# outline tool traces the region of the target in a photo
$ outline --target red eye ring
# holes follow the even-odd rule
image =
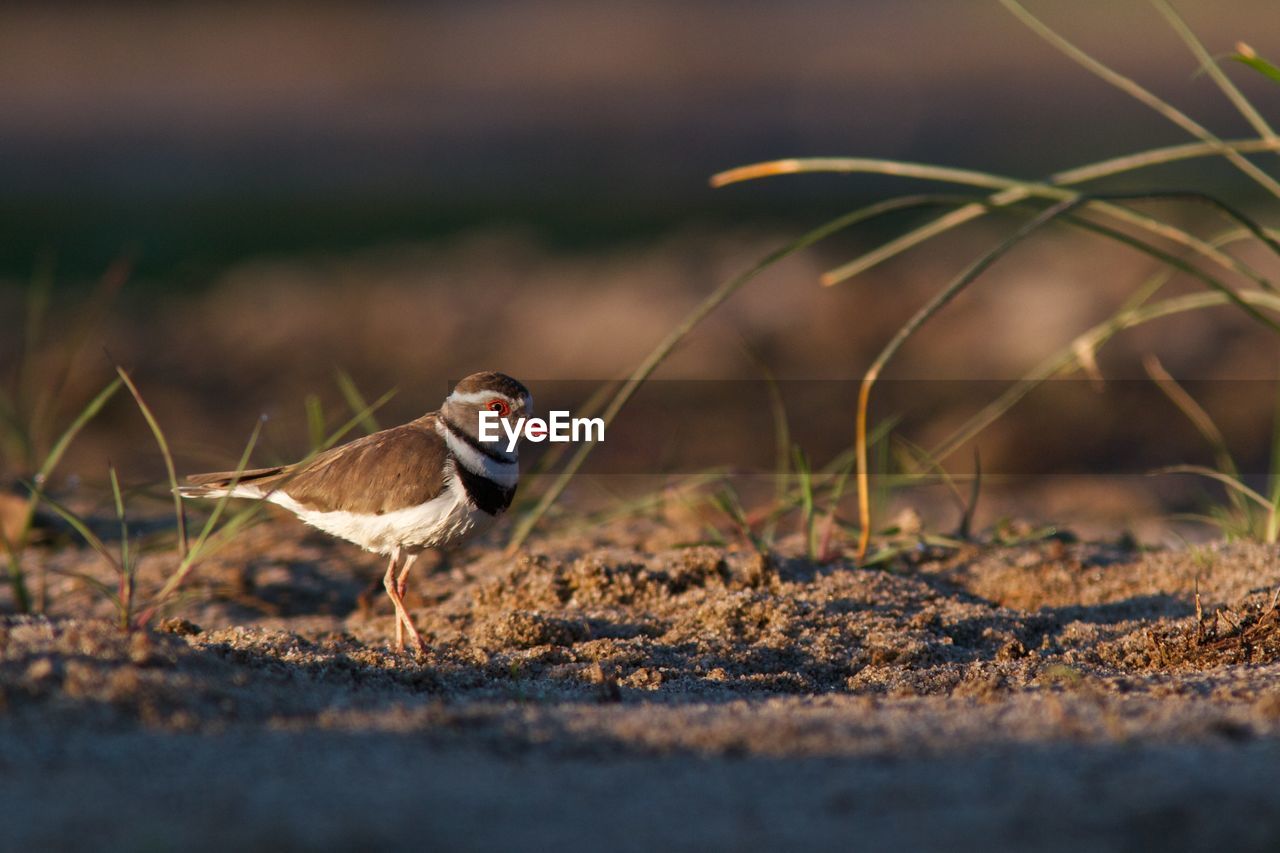
[[[487,405],[488,410],[499,413],[499,417],[505,417],[509,415],[510,411],[510,407],[508,403],[500,399],[492,399]]]

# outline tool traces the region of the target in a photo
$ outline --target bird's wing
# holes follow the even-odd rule
[[[436,429],[432,416],[427,416],[411,423],[381,431],[333,448],[304,463],[241,472],[238,484],[255,486],[264,496],[269,493],[284,494],[307,510],[317,511],[345,511],[364,514],[379,514],[422,504],[440,495],[445,489],[447,445]],[[226,487],[235,476],[235,471],[191,475],[187,479],[193,486]]]

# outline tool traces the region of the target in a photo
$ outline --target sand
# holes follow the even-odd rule
[[[1274,602],[1280,573],[1276,549],[1245,543],[1160,551],[1062,538],[943,551],[925,548],[878,568],[809,562],[792,539],[764,558],[747,547],[681,546],[669,525],[640,518],[540,541],[515,558],[480,542],[416,577],[409,605],[431,649],[424,659],[390,649],[390,605],[370,584],[381,569],[376,559],[277,518],[250,530],[197,571],[187,597],[150,632],[123,633],[111,624],[112,605],[71,572],[109,577],[93,553],[58,540],[27,553],[28,573],[49,577],[47,616],[4,616],[0,630],[0,817],[9,849],[623,849],[1114,850],[1125,849],[1275,849],[1280,837],[1280,619]],[[142,560],[143,598],[171,566],[172,554],[157,551]]]

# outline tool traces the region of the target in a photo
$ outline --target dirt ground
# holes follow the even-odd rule
[[[878,568],[811,564],[786,540],[769,559],[744,549],[681,545],[670,524],[638,519],[541,541],[513,559],[483,542],[423,569],[413,585],[412,611],[432,650],[423,660],[389,649],[390,609],[379,589],[368,595],[378,561],[281,518],[253,527],[199,569],[186,602],[153,633],[122,634],[110,624],[112,605],[71,572],[103,573],[93,553],[70,545],[30,550],[27,572],[48,579],[49,617],[4,616],[0,633],[0,815],[8,849],[251,849],[699,849],[716,848],[953,850],[1274,849],[1280,835],[1280,615],[1274,603],[1280,572],[1275,549],[1248,544],[1151,551],[1054,539],[915,555]],[[144,557],[142,595],[169,567],[171,553]]]

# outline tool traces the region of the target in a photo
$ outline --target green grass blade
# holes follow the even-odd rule
[[[755,534],[739,497],[730,484],[726,483],[711,496],[711,504],[730,520],[731,524],[743,539],[758,553],[764,554],[767,549],[763,543]],[[718,531],[712,526],[712,530],[718,537]]]
[[[904,437],[900,435],[895,437],[896,442],[903,451],[913,467],[913,472],[920,472],[919,476],[923,479],[925,471],[932,471],[945,486],[949,494],[955,502],[962,515],[966,512],[966,504],[965,497],[954,478],[941,462],[930,454],[927,450]]]
[[[1276,197],[1280,199],[1280,183],[1226,145],[1206,128],[1124,75],[1120,74],[1086,53],[1046,25],[1027,10],[1016,0],[999,0],[1011,13],[1043,39],[1083,67],[1150,108],[1201,141],[1217,146],[1218,152],[1238,169]]]
[[[1210,447],[1219,470],[1228,476],[1238,479],[1240,474],[1221,431],[1208,413],[1165,369],[1156,356],[1148,355],[1144,360],[1144,367],[1148,375],[1165,396],[1179,409]]]
[[[174,506],[175,521],[177,526],[177,542],[180,559],[185,557],[188,545],[187,538],[185,508],[178,490],[176,470],[166,437],[151,409],[145,401],[137,387],[123,367],[117,365],[116,370],[120,379],[128,388],[153,435],[160,451],[164,462]]]
[[[1145,168],[1173,163],[1185,160],[1220,155],[1223,145],[1239,154],[1273,152],[1280,151],[1280,139],[1234,139],[1212,144],[1203,142],[1191,142],[1155,148],[1103,160],[1055,173],[1047,182],[1059,186],[1069,186],[1122,174]]]
[[[573,411],[580,417],[594,417],[617,390],[619,383],[615,381],[607,381],[597,386],[582,405],[574,407]],[[566,443],[557,443],[548,446],[546,450],[529,470],[527,474],[522,473],[522,479],[526,477],[538,477],[554,468],[564,456],[571,446]],[[528,503],[522,493],[517,492],[517,505],[522,510],[527,508]]]
[[[725,479],[728,469],[717,468],[687,475],[675,483],[669,484],[637,497],[617,500],[616,504],[603,511],[581,514],[570,520],[564,527],[565,532],[570,533],[586,530],[592,530],[617,520],[636,516],[661,506],[673,500],[683,500],[688,493],[698,492]]]
[[[915,312],[897,331],[876,357],[864,375],[861,385],[855,418],[857,450],[857,480],[860,515],[859,524],[862,532],[858,547],[858,560],[865,558],[871,533],[871,498],[869,486],[868,430],[867,426],[870,392],[886,365],[909,338],[992,265],[1039,228],[1053,221],[1082,204],[1081,199],[1069,199],[1058,202],[1018,228],[995,247],[979,257]]]
[[[1208,413],[1164,368],[1156,356],[1148,355],[1144,360],[1144,368],[1157,387],[1187,419],[1210,447],[1218,470],[1232,479],[1239,480],[1239,471],[1227,445],[1225,438],[1216,424]],[[1247,502],[1235,491],[1228,491],[1229,497],[1237,511],[1245,515],[1247,524],[1252,527],[1252,513]]]
[[[768,254],[753,266],[724,282],[705,298],[659,342],[618,389],[602,415],[606,429],[642,384],[697,325],[744,285],[781,260],[856,224],[893,212],[937,205],[940,197],[926,195],[893,199],[858,209],[828,222]],[[508,552],[513,552],[521,546],[548,510],[558,499],[572,478],[588,458],[594,447],[592,443],[583,443],[575,452],[537,504],[516,525],[507,547]]]
[[[1129,246],[1160,261],[1167,266],[1198,280],[1219,293],[1244,313],[1272,331],[1280,334],[1280,323],[1258,310],[1250,301],[1245,299],[1223,281],[1174,255],[1120,231],[1086,220],[1068,217],[1069,224],[1095,232],[1110,239]],[[1261,286],[1267,291],[1275,292],[1277,288],[1265,279]]]
[[[1231,56],[1230,59],[1245,65],[1276,82],[1280,84],[1280,68],[1257,55],[1255,51],[1246,44],[1240,43],[1237,47],[1237,53]]]
[[[398,393],[398,389],[393,388],[384,393],[373,403],[356,412],[349,420],[345,422],[324,441],[319,449],[321,451],[326,450],[334,446],[354,428],[364,422],[374,412],[381,408]]]
[[[27,502],[26,510],[18,526],[18,534],[12,542],[7,536],[4,541],[8,562],[8,575],[15,606],[21,612],[28,612],[32,601],[26,587],[20,563],[37,507],[42,497],[45,483],[61,460],[70,444],[89,421],[96,416],[119,388],[121,383],[117,378],[110,383],[86,405],[54,444],[41,465],[34,480],[34,488]]]
[[[1274,408],[1270,452],[1268,478],[1268,500],[1271,508],[1263,540],[1268,544],[1274,544],[1280,536],[1280,393],[1278,391]]]
[[[304,405],[308,427],[309,443],[312,453],[319,452],[326,438],[326,423],[321,402],[317,394],[308,394],[304,400]]]
[[[1270,443],[1268,496],[1273,504],[1280,503],[1280,391],[1278,391],[1273,412],[1272,434]]]
[[[787,502],[791,442],[789,421],[780,386],[772,372],[757,355],[749,352],[750,356],[764,376],[768,398],[768,404],[772,420],[775,444],[774,481],[774,504],[761,536],[767,541],[772,541],[776,527],[776,522],[784,511]]]
[[[70,444],[89,421],[95,417],[121,386],[120,379],[111,382],[90,401],[78,414],[71,424],[62,434],[53,446],[40,467],[37,477],[37,485],[41,485],[58,465]]]
[[[1178,465],[1157,469],[1153,474],[1193,474],[1217,481],[1230,489],[1247,498],[1265,510],[1271,511],[1272,505],[1267,498],[1245,484],[1238,479],[1205,466],[1193,465]]]
[[[109,465],[109,474],[115,509],[120,525],[121,544],[120,549],[120,574],[118,592],[121,628],[127,630],[130,624],[132,610],[135,575],[133,562],[130,553],[130,537],[123,499],[115,467]]]
[[[365,400],[351,376],[344,370],[339,368],[335,370],[335,380],[349,407],[360,418],[358,422],[368,435],[380,431],[381,427],[372,413],[372,409]]]
[[[940,234],[983,216],[995,209],[1026,201],[1032,195],[1022,188],[1003,189],[981,201],[963,205],[876,247],[839,268],[844,278],[852,278]],[[1143,151],[1104,160],[1056,173],[1045,182],[1050,185],[1064,187],[1188,159],[1220,155],[1220,146],[1194,142]],[[721,173],[711,178],[713,188],[737,181],[777,174],[789,174],[793,171],[785,167],[771,169],[775,164],[758,164],[755,166]],[[1249,153],[1280,150],[1280,142],[1260,139],[1226,141],[1221,143],[1240,153]],[[790,164],[797,161],[778,161],[778,164]]]
[[[1046,359],[958,428],[929,452],[939,460],[946,459],[1048,379],[1069,369],[1076,363],[1077,353],[1081,348],[1097,350],[1118,333],[1169,316],[1231,304],[1221,292],[1206,292],[1177,297],[1121,312],[1087,331]],[[1256,291],[1243,291],[1238,296],[1250,304],[1280,313],[1280,300],[1272,294]]]
[[[196,540],[181,559],[177,568],[170,576],[150,605],[138,618],[139,624],[145,624],[186,579],[200,557],[204,555],[205,544],[217,526],[218,522],[231,498],[230,491],[234,489],[247,467],[252,452],[265,421],[264,416],[257,421],[236,468],[228,489],[228,493],[219,498],[212,513],[203,526]]]
[[[263,502],[259,500],[249,507],[234,515],[221,528],[217,527],[232,497],[228,494],[221,496],[197,537],[180,561],[178,566],[146,609],[137,618],[137,624],[146,624],[171,598],[188,576],[199,560],[205,558],[232,538],[235,534],[260,513]],[[381,396],[378,400],[356,412],[354,416],[326,438],[318,452],[331,447],[372,412],[383,405],[395,395],[396,391],[392,389]],[[234,488],[247,468],[265,421],[265,416],[258,420],[242,453],[230,483],[229,491]],[[315,452],[306,458],[314,458]]]
[[[81,517],[48,495],[38,492],[36,484],[22,483],[34,496],[38,495],[40,501],[46,505],[71,526],[76,533],[117,572],[121,571],[120,563],[115,556],[105,544],[87,525]]]
[[[803,451],[799,446],[794,446],[792,464],[796,473],[800,499],[801,521],[807,556],[812,561],[817,559],[817,549],[815,519],[815,507],[813,481],[809,463]]]
[[[232,497],[231,493],[235,489],[248,466],[250,458],[266,418],[259,418],[254,427],[243,451],[226,491],[216,502],[214,510],[203,526],[193,546],[180,562],[179,569],[162,590],[160,597],[164,597],[166,592],[171,590],[171,584],[175,588],[198,557],[205,542],[216,528],[218,521]]]
[[[104,599],[110,602],[114,606],[122,624],[124,624],[127,616],[119,599],[117,589],[85,572],[55,568],[50,570],[53,574],[72,578],[90,587]]]
[[[1089,198],[1080,193],[1043,183],[1022,181],[990,173],[875,158],[801,158],[749,165],[721,173],[712,179],[715,186],[776,175],[817,172],[877,174],[927,180],[943,181],[978,187],[1008,190],[993,197],[1003,206],[1034,198],[1060,202],[1086,202],[1090,210],[1100,212],[1118,222],[1139,228],[1153,236],[1160,237],[1183,246],[1224,268],[1239,273],[1263,287],[1271,287],[1269,280],[1251,266],[1225,253],[1181,228],[1118,204]],[[865,255],[824,274],[821,279],[826,287],[850,278],[866,268]],[[942,218],[923,227],[945,229]],[[961,223],[948,220],[945,227],[952,227]],[[984,213],[984,209],[975,209],[974,216]],[[953,212],[957,217],[968,207]],[[940,232],[931,230],[926,237]]]
[[[109,478],[113,496],[114,506],[120,526],[121,534],[121,555],[120,560],[121,566],[127,570],[130,564],[129,547],[129,533],[124,504],[115,466],[109,466]]]
[[[1150,0],[1165,18],[1191,51],[1201,66],[1238,111],[1262,138],[1275,141],[1277,137],[1274,131],[1243,94],[1226,75],[1216,60],[1212,57],[1175,9],[1165,0]]]

